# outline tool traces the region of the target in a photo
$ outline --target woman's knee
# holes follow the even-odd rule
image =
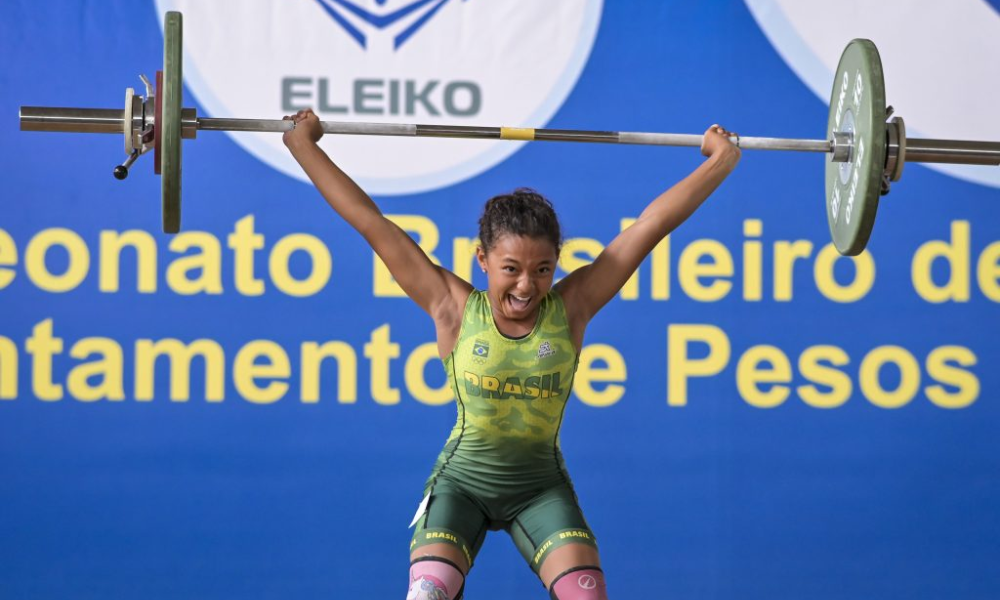
[[[607,600],[607,592],[603,572],[599,567],[583,565],[569,569],[555,577],[548,589],[552,600]]]
[[[418,547],[411,551],[410,558],[411,563],[430,558],[440,558],[448,561],[452,563],[459,569],[463,576],[467,574],[471,567],[463,551],[458,547],[454,545],[445,543],[431,544]]]
[[[550,551],[538,569],[538,574],[544,585],[548,589],[559,575],[571,569],[582,566],[601,567],[599,553],[596,547],[588,544],[573,543],[560,546]]]
[[[573,543],[561,546],[552,550],[541,566],[538,574],[553,600],[607,600],[607,595],[603,572],[600,567],[600,560],[597,548],[588,544]]]
[[[457,548],[449,544],[433,544],[416,548],[410,555],[411,560],[407,600],[460,600],[464,590],[464,583],[469,567],[462,552]]]

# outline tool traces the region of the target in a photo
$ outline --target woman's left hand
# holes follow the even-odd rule
[[[283,133],[283,141],[286,146],[290,147],[298,142],[307,141],[314,143],[318,142],[322,137],[324,133],[319,120],[315,113],[310,109],[305,109],[297,112],[296,114],[285,116],[282,120],[290,120],[294,122],[293,128]]]

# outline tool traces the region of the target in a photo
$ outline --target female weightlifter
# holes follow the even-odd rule
[[[377,205],[316,145],[323,134],[318,118],[310,109],[286,117],[296,125],[282,136],[285,144],[330,206],[365,238],[409,297],[430,315],[435,325],[438,349],[457,403],[458,419],[427,481],[412,540],[408,600],[460,600],[470,568],[488,530],[506,530],[554,600],[606,600],[607,594],[595,539],[582,514],[561,456],[558,434],[588,322],[616,294],[656,244],[687,219],[724,180],[740,160],[740,150],[728,140],[728,132],[716,124],[707,130],[701,149],[707,159],[688,176],[651,202],[632,226],[621,232],[591,264],[576,270],[553,286],[562,237],[551,203],[535,192],[523,189],[488,200],[480,222],[477,262],[488,278],[487,290],[477,290],[448,270],[435,265],[406,233],[382,215]]]

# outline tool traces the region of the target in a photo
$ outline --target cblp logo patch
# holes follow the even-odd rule
[[[184,14],[184,76],[186,87],[198,102],[199,113],[214,117],[273,119],[310,107],[327,121],[543,127],[567,99],[589,57],[599,24],[603,0],[299,0],[157,0],[158,11],[179,10]],[[452,185],[487,170],[516,152],[524,142],[354,136],[326,136],[320,144],[369,193],[379,195],[411,194]],[[243,148],[273,168],[306,182],[306,177],[284,147],[279,134],[230,131],[229,135]]]

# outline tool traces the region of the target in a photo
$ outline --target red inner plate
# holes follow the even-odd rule
[[[153,134],[154,142],[154,173],[159,176],[161,172],[161,140],[159,124],[162,122],[162,103],[163,81],[163,71],[156,71],[156,82],[155,105]]]

